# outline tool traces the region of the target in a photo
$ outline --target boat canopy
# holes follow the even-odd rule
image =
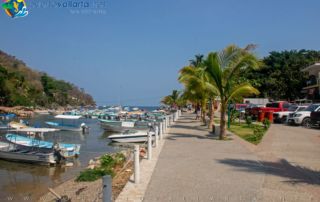
[[[29,132],[42,133],[53,132],[60,131],[59,129],[51,128],[37,128],[30,127],[26,128],[23,128],[15,130],[13,131],[22,132]]]
[[[56,115],[55,118],[58,119],[79,119],[83,116],[69,115]]]

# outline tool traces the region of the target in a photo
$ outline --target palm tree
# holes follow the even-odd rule
[[[203,63],[199,63],[198,66],[187,66],[182,68],[179,73],[180,73],[178,81],[185,85],[184,97],[188,100],[199,106],[200,104],[202,113],[201,115],[203,123],[206,124],[206,119],[207,104],[209,100],[212,101],[216,93],[217,93],[210,83],[208,81],[207,74],[205,70],[205,65],[204,67]],[[212,116],[214,111],[210,110],[210,123],[207,127],[211,128],[213,124],[213,120]]]
[[[250,45],[243,49],[238,47],[234,45],[230,45],[220,52],[214,52],[209,54],[205,62],[206,70],[208,77],[208,82],[212,84],[211,87],[215,89],[219,96],[221,101],[220,135],[219,136],[220,139],[224,139],[226,136],[226,113],[228,104],[231,100],[240,98],[243,96],[251,94],[259,94],[259,91],[246,82],[239,82],[239,71],[248,68],[259,68],[259,62],[255,55],[250,52],[254,46]]]
[[[195,55],[195,59],[193,59],[189,60],[190,64],[190,66],[197,67],[201,66],[203,63],[203,61],[204,55],[200,54],[196,54],[198,55]]]
[[[166,96],[161,100],[161,104],[162,103],[169,106],[173,107],[174,106],[180,106],[182,101],[180,100],[181,94],[181,92],[177,90],[173,90],[171,95]]]

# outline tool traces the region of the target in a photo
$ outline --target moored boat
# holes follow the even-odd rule
[[[62,156],[66,158],[78,156],[80,153],[80,149],[81,145],[79,144],[55,143],[57,144],[50,142],[36,139],[15,134],[8,133],[5,137],[10,142],[14,144],[21,145],[28,147],[37,147],[45,149],[49,151],[51,151],[54,149],[58,150]],[[38,131],[36,130],[28,130],[31,131]]]
[[[88,128],[85,123],[81,123],[81,125],[78,120],[83,117],[82,116],[68,115],[58,115],[54,117],[56,118],[54,119],[58,119],[62,120],[58,122],[54,121],[49,121],[45,122],[48,127],[54,128],[66,131],[83,131],[83,132],[88,129]]]
[[[120,134],[110,135],[108,138],[114,142],[128,143],[132,143],[145,142],[148,140],[148,133],[151,133],[152,135],[153,141],[155,137],[155,133],[153,132],[143,131],[129,130],[128,130],[123,133]]]
[[[28,126],[26,124],[13,121],[12,121],[8,123],[8,127],[10,128],[17,129],[27,128]]]
[[[109,120],[99,119],[101,127],[105,130],[107,131],[116,132],[123,132],[129,130],[143,130],[145,131],[150,129],[151,124],[150,122],[142,121],[123,121]]]
[[[25,162],[30,163],[35,163],[51,165],[56,163],[57,162],[55,157],[54,152],[43,151],[39,149],[32,149],[19,146],[14,144],[1,141],[0,142],[0,158],[3,159],[11,161]]]

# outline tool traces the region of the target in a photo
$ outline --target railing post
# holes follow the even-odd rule
[[[158,131],[159,133],[159,129],[158,126],[155,126],[155,147],[158,147],[159,136]]]
[[[136,184],[140,183],[140,161],[139,157],[140,153],[139,145],[134,145],[134,181]]]
[[[161,121],[159,124],[159,139],[162,140],[163,138],[163,124]]]
[[[112,202],[112,179],[110,175],[105,175],[107,176],[103,176],[103,202]]]
[[[169,116],[167,116],[166,119],[166,124],[167,122],[166,127],[168,128],[170,123],[169,122]]]
[[[148,160],[151,160],[152,158],[152,134],[150,131],[148,134]]]

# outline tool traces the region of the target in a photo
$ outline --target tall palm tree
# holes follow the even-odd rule
[[[219,134],[220,139],[224,139],[226,136],[226,115],[227,107],[230,100],[237,99],[250,94],[259,94],[259,91],[250,84],[246,82],[239,82],[239,71],[248,68],[259,68],[259,62],[255,55],[250,52],[254,46],[250,45],[243,49],[238,47],[234,45],[230,45],[220,52],[214,52],[209,54],[205,62],[206,70],[208,76],[208,80],[212,85],[212,87],[217,91],[221,101],[221,105],[220,136]]]

